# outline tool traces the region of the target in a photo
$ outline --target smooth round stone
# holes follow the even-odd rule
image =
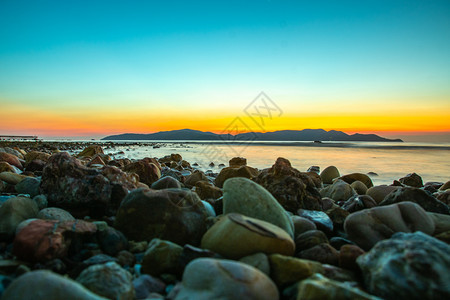
[[[160,190],[170,188],[181,188],[181,183],[177,180],[171,176],[165,176],[161,178],[153,183],[152,182],[151,188],[156,190]]]
[[[260,252],[268,254],[277,253],[288,255],[294,255],[295,245],[290,235],[280,228],[270,223],[256,219],[247,217],[239,214],[234,213],[225,215],[208,230],[202,238],[201,247],[215,252],[228,258],[237,259]]]
[[[62,209],[54,207],[49,207],[43,209],[38,212],[37,218],[47,220],[53,220],[66,221],[75,220],[75,218],[68,212]]]
[[[107,254],[112,256],[116,256],[120,251],[128,249],[128,242],[126,238],[123,233],[119,231],[112,227],[107,226],[105,229],[97,231],[97,237],[98,243],[102,251]],[[98,227],[96,223],[97,229]]]
[[[364,300],[373,300],[380,299],[364,292],[358,289],[337,281],[329,279],[322,275],[318,274],[314,274],[314,275],[307,279],[300,282],[298,286],[297,297],[296,299],[307,299],[328,300],[341,299]]]
[[[135,295],[136,299],[149,299],[149,296],[153,293],[164,293],[165,289],[166,289],[166,285],[164,282],[157,278],[151,276],[147,274],[144,274],[133,280],[133,283],[135,291]]]
[[[331,184],[333,181],[333,179],[340,177],[340,174],[338,170],[335,166],[329,166],[323,170],[320,174],[320,176],[322,179],[323,183],[327,184]]]
[[[368,208],[376,207],[378,205],[377,204],[373,198],[367,195],[356,195],[347,200],[342,206],[342,209],[344,209],[351,213]]]
[[[217,199],[223,196],[223,192],[222,189],[212,185],[209,181],[198,181],[195,186],[194,190],[202,200],[207,199]]]
[[[322,231],[318,230],[309,230],[297,236],[295,240],[296,247],[296,251],[300,251],[308,249],[320,244],[329,242],[327,237],[326,236]]]
[[[357,271],[359,270],[359,268],[356,262],[357,258],[366,252],[356,245],[343,245],[339,250],[339,266],[346,269]]]
[[[296,258],[277,254],[269,255],[269,259],[271,271],[271,277],[277,285],[283,287],[307,278],[315,273],[323,273],[324,269],[320,263],[308,260]]]
[[[0,152],[0,163],[1,161],[5,162],[9,163],[9,164],[18,168],[21,170],[23,170],[23,168],[22,164],[19,159],[16,155],[4,152]]]
[[[323,197],[328,197],[334,200],[335,201],[347,201],[348,199],[356,194],[355,190],[351,187],[351,185],[342,180],[336,180],[333,184],[326,187],[320,190],[320,195]]]
[[[210,217],[216,217],[216,214],[212,205],[209,203],[203,200],[201,201],[205,208],[207,212]]]
[[[396,233],[389,239],[381,242],[376,245],[366,254],[359,257],[357,262],[361,269],[367,289],[370,293],[386,299],[450,299],[450,255],[450,246],[430,236],[421,232],[413,233]]]
[[[226,181],[224,185],[223,206],[223,214],[234,213],[239,213],[249,217],[254,218],[268,222],[281,228],[287,232],[292,237],[294,237],[294,227],[292,221],[284,209],[272,195],[272,194],[258,184],[246,178],[231,178]]]
[[[296,256],[300,258],[319,262],[325,264],[338,265],[339,256],[339,252],[328,243],[322,243],[320,244],[305,250],[299,252]]]
[[[48,205],[47,197],[46,196],[41,194],[34,197],[33,200],[37,204],[39,209],[41,210],[47,207]]]
[[[366,195],[370,196],[371,197],[375,200],[377,204],[383,201],[386,196],[392,192],[400,188],[401,187],[395,186],[379,185],[381,186],[376,186],[372,187],[367,190]]]
[[[450,231],[450,215],[441,214],[429,212],[426,213],[431,217],[433,221],[435,226],[435,230],[433,234],[434,235],[436,235],[445,232]]]
[[[224,300],[247,299],[274,300],[279,300],[278,290],[272,280],[259,270],[244,263],[233,261],[208,258],[200,258],[189,263],[184,272],[180,290],[173,300],[195,299],[200,300],[219,299]]]
[[[31,177],[27,177],[22,180],[17,184],[15,186],[15,190],[20,194],[29,194],[32,198],[40,194],[40,185],[41,181],[37,178]]]
[[[239,261],[247,264],[252,266],[256,268],[265,274],[269,276],[270,276],[270,267],[269,260],[267,255],[263,253],[257,253],[252,255],[241,258]]]
[[[390,238],[395,232],[408,232],[421,231],[428,234],[433,234],[435,227],[433,220],[419,205],[411,202],[402,202],[402,203],[362,210],[349,215],[345,221],[344,228],[350,239],[363,249],[367,250],[373,247],[379,241]]]
[[[36,299],[55,300],[65,299],[66,300],[105,300],[108,298],[104,298],[92,292],[77,282],[68,278],[46,270],[39,270],[26,273],[15,280],[9,285],[2,296],[2,300]]]
[[[134,287],[132,283],[132,275],[116,263],[114,262],[109,262],[105,264],[93,265],[84,270],[75,280],[93,292],[101,296],[111,299],[129,300],[134,299]]]
[[[439,189],[439,190],[444,191],[448,189],[450,189],[450,181],[448,181],[442,185]]]
[[[142,266],[142,272],[153,276],[157,276],[164,273],[178,274],[179,270],[178,262],[181,255],[183,251],[182,247],[176,244],[169,241],[162,240],[155,238],[149,243],[143,259]]]
[[[0,173],[0,180],[1,180],[12,185],[15,185],[19,183],[24,179],[28,177],[27,176],[19,174],[8,172],[4,172]]]
[[[36,160],[40,160],[46,162],[47,162],[51,155],[47,153],[43,152],[35,151],[31,151],[27,153],[26,152],[25,157],[24,156],[27,166],[31,161]]]
[[[222,188],[226,180],[231,178],[238,177],[253,178],[257,176],[258,175],[258,171],[254,168],[247,166],[242,166],[237,168],[231,167],[226,167],[221,170],[219,174],[216,178],[215,181],[215,185],[218,187]]]
[[[208,180],[206,176],[203,172],[199,170],[195,170],[193,173],[186,177],[186,179],[184,183],[187,187],[191,188],[191,187],[195,186],[198,181],[206,181]]]
[[[16,231],[16,227],[23,221],[27,219],[34,218],[38,215],[39,210],[37,205],[32,199],[24,197],[13,197],[5,201],[0,207],[0,238],[6,239],[10,239],[14,236]]]
[[[15,170],[19,168],[13,166],[6,162],[0,161],[0,173],[5,172],[6,172],[19,173]]]
[[[310,220],[306,218],[293,215],[295,216],[291,216],[292,221],[293,221],[295,231],[295,237],[299,236],[298,235],[310,230],[314,230],[317,229],[316,225]]]
[[[362,182],[358,180],[353,182],[349,185],[357,192],[358,195],[365,195],[368,189],[366,185]]]
[[[361,182],[368,188],[374,187],[373,186],[373,184],[369,176],[365,174],[361,173],[352,173],[340,177],[340,179],[350,184],[356,181],[360,181]]]

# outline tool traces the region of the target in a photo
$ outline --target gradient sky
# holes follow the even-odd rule
[[[382,1],[70,1],[40,1],[0,0],[0,134],[33,134],[41,136],[100,137],[111,134],[129,132],[145,133],[184,128],[221,132],[236,116],[245,117],[243,110],[262,90],[283,110],[283,115],[266,122],[264,130],[319,128],[367,133],[372,132],[385,136],[418,139],[420,135],[429,135],[421,139],[450,141],[450,1]]]

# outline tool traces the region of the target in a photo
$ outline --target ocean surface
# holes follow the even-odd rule
[[[342,175],[355,172],[366,173],[372,172],[378,175],[370,175],[374,184],[391,184],[393,180],[398,179],[410,173],[414,172],[420,175],[425,183],[429,181],[445,182],[450,180],[450,143],[443,144],[427,143],[355,142],[325,142],[321,143],[307,142],[251,142],[247,143],[237,142],[195,141],[116,141],[112,147],[105,147],[105,153],[110,154],[116,158],[126,157],[133,159],[138,159],[146,157],[155,157],[159,158],[172,153],[179,153],[186,160],[192,164],[199,164],[198,168],[205,171],[209,169],[215,172],[220,172],[219,163],[228,166],[228,161],[233,157],[237,156],[246,157],[248,165],[260,169],[271,167],[278,157],[283,157],[289,160],[294,167],[301,171],[305,171],[311,166],[319,166],[321,170],[331,165],[336,166]],[[208,166],[212,161],[215,166]],[[105,145],[110,141],[104,141]]]

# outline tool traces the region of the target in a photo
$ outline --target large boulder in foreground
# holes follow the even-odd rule
[[[81,218],[87,215],[94,217],[100,217],[113,214],[126,194],[131,190],[136,188],[138,181],[136,175],[129,175],[119,170],[118,168],[109,166],[101,170],[87,168],[80,163],[81,162],[64,151],[53,155],[49,160],[43,171],[41,186],[41,193],[46,195],[50,206],[62,208],[68,211],[73,215]]]
[[[208,215],[206,209],[197,195],[193,192],[187,189],[167,189],[161,190],[141,189],[137,189],[128,194],[123,201],[117,212],[115,227],[124,233],[129,240],[140,241],[150,241],[154,238],[158,238],[174,242],[182,246],[188,243],[192,245],[198,245],[202,237],[206,230],[205,220]]]
[[[57,300],[61,299],[70,300],[105,300],[108,298],[104,298],[90,291],[75,281],[47,270],[39,270],[26,273],[15,280],[10,284],[3,294],[1,300],[33,299],[40,300]]]
[[[450,246],[436,239],[421,232],[414,233],[397,233],[390,238],[377,244],[371,251],[364,255],[358,257],[357,262],[361,268],[365,283],[369,292],[385,299],[450,299],[450,255]]]
[[[234,213],[239,213],[246,216],[262,220],[273,224],[283,229],[294,239],[294,227],[291,218],[289,217],[284,209],[268,191],[258,184],[246,178],[238,178],[240,177],[228,179],[224,184],[223,207],[223,214]]]
[[[321,197],[312,178],[308,174],[303,173],[292,167],[290,162],[286,159],[279,157],[271,168],[263,170],[258,176],[255,181],[269,191],[286,210],[295,213],[299,208],[314,210],[322,210]]]
[[[227,300],[242,299],[278,300],[279,296],[277,288],[269,277],[257,269],[251,266],[241,262],[208,258],[199,258],[188,264],[184,272],[180,290],[173,300],[192,299],[202,300],[217,299]]]
[[[366,250],[370,249],[379,241],[390,238],[395,232],[407,232],[422,231],[428,234],[433,234],[435,227],[433,219],[417,204],[410,202],[402,202],[402,203],[362,210],[349,215],[346,219],[344,224],[344,228],[349,238],[362,248]]]

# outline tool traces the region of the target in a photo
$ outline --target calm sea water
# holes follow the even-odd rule
[[[321,170],[331,165],[337,166],[341,174],[356,172],[364,173],[373,172],[379,176],[370,176],[375,184],[390,184],[394,180],[402,177],[409,173],[415,172],[423,178],[424,182],[431,181],[445,182],[450,180],[450,144],[414,143],[374,143],[364,142],[342,143],[329,143],[317,144],[310,142],[255,142],[247,144],[207,142],[194,142],[190,141],[180,142],[169,141],[165,142],[157,141],[158,149],[150,145],[118,145],[104,152],[112,154],[122,151],[126,154],[114,155],[115,158],[124,157],[136,159],[147,157],[161,157],[173,153],[178,153],[191,164],[198,163],[200,169],[205,170],[210,169],[216,172],[220,171],[219,164],[224,164],[228,167],[228,160],[236,156],[246,157],[248,165],[261,169],[272,166],[278,157],[283,157],[290,160],[291,164],[300,171],[306,171],[311,165],[319,166]],[[213,167],[208,166],[212,161],[216,165]],[[148,144],[152,142],[145,140],[144,144]]]

